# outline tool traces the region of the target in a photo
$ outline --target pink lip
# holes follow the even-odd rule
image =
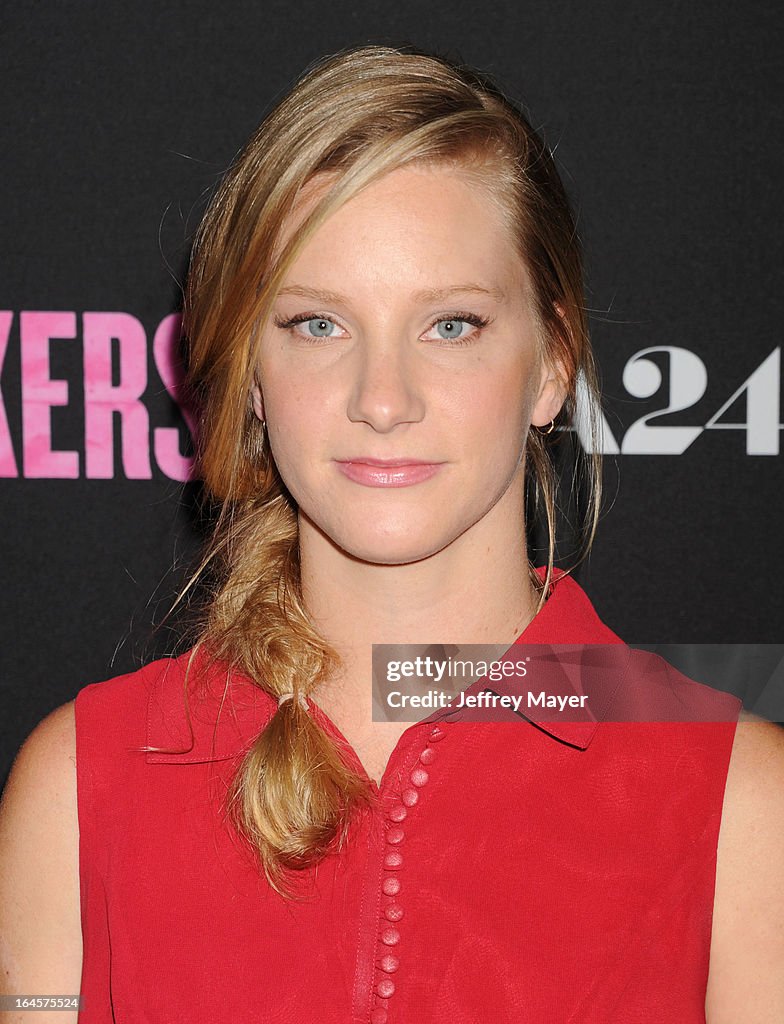
[[[382,487],[399,487],[412,485],[423,481],[433,476],[440,469],[441,463],[428,463],[407,459],[375,459],[367,457],[362,457],[357,459],[339,460],[337,464],[343,474],[353,481],[367,486]]]

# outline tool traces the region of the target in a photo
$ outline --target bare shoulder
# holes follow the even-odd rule
[[[743,712],[737,726],[729,767],[718,847],[710,969],[706,1003],[707,1024],[728,1024],[742,1019],[747,1024],[763,1024],[784,1020],[784,728]]]
[[[44,804],[42,793],[46,793],[47,803],[54,798],[61,802],[71,799],[76,807],[76,748],[75,701],[71,701],[53,710],[32,730],[17,753],[2,798],[3,816],[18,815],[30,810],[30,804]]]
[[[77,806],[75,704],[74,700],[55,709],[34,728],[18,751],[0,802],[0,990],[5,994],[76,994],[80,990],[82,949],[79,891],[79,832]],[[57,1010],[57,1021],[66,1024],[69,1014]],[[0,1013],[0,1020],[9,1021],[17,1018]],[[36,1019],[45,1020],[45,1015],[37,1012]]]

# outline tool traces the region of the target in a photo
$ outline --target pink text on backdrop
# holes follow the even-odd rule
[[[111,478],[122,473],[129,479],[151,479],[153,457],[162,474],[181,482],[193,478],[193,458],[181,452],[181,430],[177,427],[150,427],[150,412],[142,397],[148,389],[148,351],[146,331],[138,319],[125,312],[84,312],[81,335],[84,393],[84,457],[76,450],[58,450],[53,447],[51,409],[69,405],[69,381],[51,377],[51,345],[54,339],[79,344],[75,311],[22,311],[19,316],[22,429],[22,475],[27,478]],[[196,427],[188,410],[181,403],[182,368],[179,356],[180,314],[170,314],[159,323],[152,340],[153,362],[162,386],[179,407],[192,437]],[[20,476],[4,403],[0,399],[0,477]],[[0,370],[6,357],[13,321],[13,312],[0,310]],[[114,465],[114,435],[116,419],[120,425],[122,471]],[[113,342],[118,358],[117,382],[113,380]]]

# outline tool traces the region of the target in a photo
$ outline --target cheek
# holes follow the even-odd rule
[[[301,473],[304,452],[313,452],[323,434],[324,420],[326,413],[322,401],[301,381],[296,383],[287,378],[284,384],[270,375],[265,379],[264,392],[268,439],[273,458],[287,485],[296,487]]]
[[[531,414],[530,383],[525,369],[511,364],[504,372],[475,377],[470,386],[462,390],[452,403],[452,414],[465,443],[467,455],[472,449],[479,461],[495,456],[494,461],[518,450],[524,442],[524,433]]]
[[[312,431],[324,417],[324,396],[318,387],[318,382],[304,375],[278,374],[268,371],[264,378],[264,393],[266,417],[274,433],[285,443],[289,437],[310,433],[311,438],[315,436]]]

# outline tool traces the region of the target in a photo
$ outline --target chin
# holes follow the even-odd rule
[[[390,551],[389,547],[376,550],[371,548],[364,550],[352,550],[346,552],[352,557],[369,565],[403,565],[412,564],[423,560],[435,554],[439,549],[425,550],[408,545],[399,551]]]
[[[390,532],[363,537],[357,532],[334,537],[335,543],[351,557],[370,564],[400,565],[413,563],[427,558],[437,553],[449,544],[451,536],[443,534],[443,531],[418,531],[410,527],[401,529],[399,533]]]

